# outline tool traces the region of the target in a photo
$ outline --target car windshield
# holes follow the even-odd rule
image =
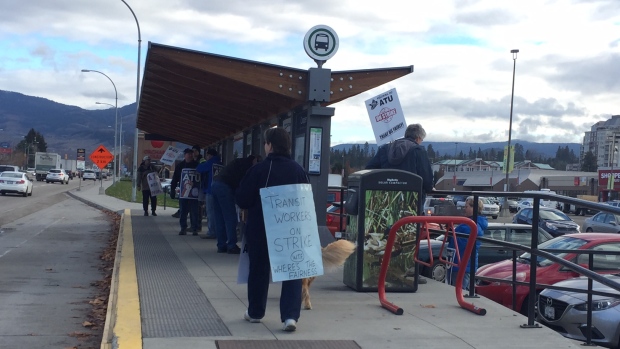
[[[87,170],[83,172],[86,174],[92,174],[95,172]]]
[[[20,173],[2,172],[4,173],[0,173],[0,177],[7,178],[22,178],[22,174]]]
[[[571,221],[571,219],[560,211],[544,210],[540,210],[540,217],[541,219],[550,220]]]
[[[562,236],[545,242],[539,245],[537,249],[555,249],[572,250],[576,250],[587,243],[587,241],[580,239],[566,236]],[[548,266],[554,263],[554,262],[541,256],[537,256],[537,262],[539,266]],[[531,257],[530,253],[523,253],[519,258],[527,261],[531,261]],[[560,258],[563,258],[568,254],[564,253],[552,253]]]
[[[339,207],[333,206],[333,205],[327,208],[327,213],[331,213],[336,212],[339,210]]]

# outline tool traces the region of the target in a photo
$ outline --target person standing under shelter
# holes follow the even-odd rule
[[[488,221],[486,217],[482,215],[483,205],[484,205],[483,201],[479,199],[478,202],[478,213],[476,221],[477,225],[477,237],[484,237],[484,231],[488,226]],[[466,247],[468,239],[464,237],[457,237],[456,242],[450,234],[448,244],[448,249],[458,249],[461,259]],[[473,220],[474,212],[474,197],[470,196],[465,200],[465,216]],[[456,283],[456,278],[459,268],[456,266],[451,266],[447,271],[446,282],[454,286]],[[471,267],[471,260],[468,260],[462,286],[462,289],[469,290]],[[475,264],[473,268],[474,275],[478,267],[478,251],[482,241],[476,240],[472,254],[475,254]],[[469,235],[471,231],[470,227],[465,224],[460,224],[453,230],[457,233]],[[455,256],[456,252],[452,255]]]
[[[215,222],[215,216],[213,196],[211,189],[212,181],[213,181],[214,165],[216,166],[221,165],[221,161],[217,151],[210,147],[206,152],[206,160],[198,165],[197,170],[201,175],[201,185],[206,198],[206,204],[207,222],[208,230],[206,234],[201,236],[201,238],[208,239],[215,239],[217,236]]]
[[[264,145],[265,151],[268,155],[264,161],[251,168],[242,179],[235,196],[238,206],[248,211],[246,234],[247,249],[250,263],[247,289],[248,295],[248,308],[244,315],[244,319],[252,323],[259,323],[265,314],[271,270],[260,191],[261,188],[291,184],[308,183],[309,181],[303,168],[291,158],[290,152],[291,144],[290,136],[285,129],[279,127],[266,130],[264,134]],[[295,331],[300,315],[302,291],[302,279],[283,281],[280,299],[280,314],[281,320],[284,324],[283,330],[288,332]]]
[[[152,216],[157,216],[156,212],[157,202],[157,197],[151,195],[151,192],[147,177],[149,173],[157,173],[155,166],[151,162],[150,158],[147,154],[144,158],[137,171],[137,173],[139,180],[138,184],[141,189],[142,195],[142,199],[144,214],[144,216],[149,216],[148,210],[149,206],[149,197],[151,202],[151,208]]]
[[[235,191],[246,172],[258,161],[255,155],[249,155],[248,157],[235,159],[228,164],[214,177],[211,185],[211,189],[213,196],[215,219],[215,226],[217,237],[217,241],[218,253],[238,254],[242,251],[237,245],[237,232],[238,216],[235,204]]]
[[[201,191],[200,189],[198,198],[199,206],[199,218],[198,223],[199,221],[198,231],[202,231],[202,219],[206,216],[205,207],[205,203],[206,199],[204,191],[202,189],[204,185],[203,181],[207,178],[201,175]],[[194,145],[192,148],[194,159],[199,165],[207,160],[202,156],[201,151],[201,147],[198,145]]]
[[[190,218],[190,228],[193,234],[194,235],[198,235],[198,228],[199,206],[197,198],[192,198],[192,185],[194,181],[199,181],[199,176],[197,175],[192,178],[182,178],[184,168],[185,169],[195,169],[198,164],[194,159],[192,150],[188,148],[184,150],[184,160],[177,165],[171,183],[171,195],[174,200],[177,186],[181,186],[180,190],[179,201],[180,215],[179,220],[181,231],[180,229],[179,235],[186,235],[187,231],[187,219],[188,213]]]

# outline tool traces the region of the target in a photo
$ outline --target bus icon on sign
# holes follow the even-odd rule
[[[329,48],[329,38],[327,34],[317,34],[315,38],[315,50],[322,49],[326,52]]]

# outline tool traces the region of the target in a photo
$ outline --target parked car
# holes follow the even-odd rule
[[[62,184],[68,184],[69,182],[69,177],[67,173],[66,173],[64,169],[52,169],[48,171],[48,172],[45,179],[46,183],[55,182],[59,182]]]
[[[565,214],[559,210],[545,207],[540,207],[539,212],[539,226],[550,234],[555,237],[566,234],[581,233],[579,225]],[[533,208],[523,208],[513,218],[513,223],[526,224],[532,224],[533,212]]]
[[[548,289],[543,290],[539,295],[537,311],[539,321],[543,324],[558,332],[568,338],[581,341],[586,341],[585,333],[587,324],[587,309],[592,307],[592,342],[598,345],[614,348],[620,347],[620,291],[614,289],[597,282],[593,282],[592,290],[618,295],[614,297],[597,295],[592,295],[592,303],[588,304],[587,299],[587,293],[583,292]],[[553,286],[583,289],[585,292],[588,288],[588,277],[579,277],[557,283]],[[606,275],[605,277],[620,284],[620,274]],[[620,256],[615,256],[618,264],[620,264]]]
[[[599,212],[599,213],[591,217],[585,219],[583,225],[582,230],[586,232],[591,232],[616,233],[620,234],[620,216],[613,214],[614,213]]]
[[[340,232],[344,232],[347,226],[346,221],[347,217],[343,207],[342,224],[342,231],[340,228],[341,217],[340,212],[341,212],[341,208],[339,203],[335,202],[327,208],[326,219],[326,223],[327,227],[331,233],[335,238],[339,238],[342,236],[337,233]]]
[[[457,210],[455,205],[452,200],[447,198],[443,198],[427,197],[424,203],[424,209],[425,215],[456,215]],[[437,209],[438,205],[441,208]]]
[[[500,241],[516,243],[527,246],[531,246],[532,232],[531,226],[521,224],[503,223],[490,223],[484,233],[484,237]],[[489,242],[482,242],[479,248],[479,252],[478,261],[480,266],[512,258],[512,250]],[[438,239],[430,240],[430,244],[433,255],[433,264],[431,267],[421,266],[420,273],[424,276],[431,278],[437,281],[443,282],[446,274],[446,267],[443,263],[439,262],[439,254],[444,236],[440,236]],[[429,241],[425,240],[421,240],[419,250],[418,259],[428,263],[430,262],[430,257],[428,251]],[[542,229],[539,229],[538,236],[539,244],[554,238]],[[444,258],[447,256],[444,251]]]
[[[82,179],[85,180],[91,180],[96,181],[96,176],[94,171],[90,170],[84,170],[82,173]]]
[[[533,207],[533,199],[525,199],[517,202],[517,212],[523,209],[524,208],[528,208]]]
[[[33,187],[33,182],[31,178],[26,173],[17,171],[5,171],[0,174],[0,194],[4,196],[8,193],[12,193],[19,194],[25,197],[32,195]]]
[[[37,176],[36,175],[35,168],[28,168],[27,171],[27,173],[33,177]]]
[[[509,211],[510,213],[514,213],[518,212],[519,209],[518,204],[519,204],[518,201],[510,199],[508,199],[508,203]]]
[[[512,309],[512,287],[510,283],[483,280],[479,277],[485,277],[512,280],[512,260],[507,260],[480,267],[476,274],[476,293]],[[591,249],[601,251],[620,251],[620,236],[601,233],[590,233],[588,234],[572,234],[560,236],[539,245],[539,249],[587,250]],[[537,264],[536,275],[536,282],[541,285],[552,285],[561,281],[579,276],[579,274],[571,271],[548,259],[539,256],[535,259]],[[594,256],[593,270],[600,274],[610,274],[620,272],[620,264],[614,259],[609,259],[604,254]],[[516,261],[516,281],[528,282],[530,278],[530,265],[533,257],[528,253],[523,253]],[[529,286],[517,285],[516,290],[516,309],[526,316],[527,311],[529,292]],[[588,254],[557,253],[556,256],[581,265],[588,265]],[[542,290],[545,286],[538,286],[537,293]]]
[[[19,167],[14,165],[0,165],[0,173],[7,171],[18,172],[19,172]]]

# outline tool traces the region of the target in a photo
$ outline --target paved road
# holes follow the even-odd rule
[[[100,342],[99,331],[90,330],[82,326],[92,308],[87,302],[93,299],[97,290],[90,284],[103,278],[103,273],[98,268],[100,264],[99,256],[106,245],[111,231],[111,223],[108,217],[100,211],[67,196],[62,192],[72,187],[77,187],[78,183],[74,180],[68,185],[36,183],[32,197],[0,196],[0,315],[0,348],[10,348],[63,348],[67,347],[92,348],[98,347]]]

